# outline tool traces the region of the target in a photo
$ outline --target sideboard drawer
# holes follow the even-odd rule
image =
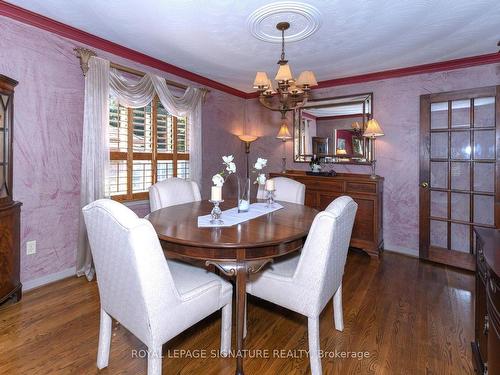
[[[377,187],[375,183],[350,182],[346,182],[346,192],[349,193],[365,193],[376,194],[377,190]]]
[[[333,192],[344,192],[344,182],[323,177],[324,178],[319,178],[313,178],[315,179],[307,178],[294,178],[299,182],[303,183],[307,187],[312,189]]]

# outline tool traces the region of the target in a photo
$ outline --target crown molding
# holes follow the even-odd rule
[[[258,98],[259,92],[247,93],[165,62],[86,32],[17,6],[0,0],[0,15],[53,33],[61,36],[116,55],[160,70],[238,97],[246,99]],[[451,60],[383,71],[321,81],[314,90],[332,87],[401,77],[420,74],[440,72],[489,64],[500,63],[500,52]]]
[[[144,54],[86,32],[52,19],[4,1],[0,0],[0,15],[53,33],[58,35],[113,54],[175,75],[208,87],[228,93],[246,99],[247,93],[181,68]]]
[[[365,82],[382,80],[407,76],[453,70],[487,64],[500,63],[500,53],[492,53],[490,54],[480,55],[445,61],[425,64],[408,67],[358,75],[347,77],[328,80],[319,82],[318,85],[315,89],[320,89],[334,86],[347,85]]]

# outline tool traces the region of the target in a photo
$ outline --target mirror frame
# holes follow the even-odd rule
[[[293,161],[296,163],[308,163],[311,161],[305,160],[299,160],[300,156],[297,152],[296,147],[296,141],[297,127],[301,117],[301,113],[303,109],[312,108],[319,108],[327,106],[329,101],[340,99],[344,99],[352,97],[365,97],[364,101],[370,99],[370,109],[371,111],[365,114],[359,114],[363,118],[362,129],[364,132],[367,120],[373,117],[373,113],[374,103],[373,92],[364,93],[347,95],[332,97],[313,99],[308,100],[306,104],[302,107],[293,111]],[[359,161],[355,159],[349,158],[349,160],[337,161],[335,160],[336,156],[329,157],[333,160],[323,160],[322,163],[335,164],[372,165],[372,159],[370,150],[372,139],[366,138],[365,146],[366,160],[362,161]]]

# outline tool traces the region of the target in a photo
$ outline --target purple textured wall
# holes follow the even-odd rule
[[[368,92],[374,92],[374,115],[385,132],[385,136],[380,138],[376,142],[377,173],[385,178],[384,207],[384,237],[386,249],[413,254],[418,253],[418,213],[419,153],[419,96],[425,94],[496,85],[500,84],[500,64],[491,64],[477,67],[430,74],[425,74],[323,89],[313,91],[313,98],[323,98]],[[279,171],[281,167],[282,144],[275,138],[279,125],[279,116],[264,108],[255,100],[247,101],[247,128],[261,136],[252,149],[252,154],[267,156],[271,161],[269,171]],[[332,165],[334,169],[340,172],[345,171],[356,173],[370,173],[369,167]],[[286,142],[289,169],[307,169],[307,164],[292,163],[292,142]]]
[[[74,55],[73,48],[79,45],[74,42],[45,31],[0,16],[0,73],[19,81],[15,97],[14,182],[14,198],[22,202],[21,257],[21,278],[24,282],[74,267],[76,250],[79,209],[81,152],[84,82],[78,59]],[[203,107],[203,141],[204,155],[203,162],[204,182],[201,192],[206,193],[211,175],[218,171],[220,155],[233,152],[241,164],[244,155],[241,143],[232,133],[240,134],[244,127],[244,100],[212,89]],[[179,82],[190,84],[185,80],[97,50],[97,54],[112,61],[144,71],[151,71]],[[37,253],[29,256],[25,255],[26,240],[37,240]],[[131,207],[140,215],[148,214],[148,203]],[[227,191],[229,195],[232,186],[228,184]]]
[[[80,177],[84,82],[78,61],[72,52],[77,43],[0,16],[0,73],[20,81],[16,91],[15,139],[14,144],[14,198],[22,202],[22,280],[27,281],[74,267],[79,208]],[[374,91],[374,114],[387,135],[377,141],[378,173],[386,178],[384,201],[384,235],[387,249],[415,253],[418,248],[418,169],[419,95],[432,92],[438,92],[500,84],[500,66],[496,64],[441,73],[427,74],[325,89],[314,91],[314,97],[328,97]],[[251,161],[258,156],[270,159],[267,171],[280,171],[283,143],[274,138],[278,130],[279,116],[264,108],[255,100],[244,100],[212,89],[203,107],[203,180],[202,193],[206,198],[212,175],[220,169],[220,156],[227,154],[235,154],[240,172],[244,167],[243,145],[235,136],[244,132],[258,135],[262,137],[251,145]],[[98,56],[145,71],[152,71],[179,82],[190,83],[185,80],[97,50]],[[306,169],[306,164],[292,163],[292,142],[286,142],[289,169]],[[25,242],[32,239],[37,240],[37,255],[25,256]],[[366,167],[348,166],[335,166],[336,170],[363,173],[370,172]],[[234,196],[236,189],[235,178],[231,178],[224,189],[224,197]],[[148,212],[147,204],[136,205],[132,208],[141,215]]]

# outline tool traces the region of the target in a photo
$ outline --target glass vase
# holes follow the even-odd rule
[[[246,212],[249,210],[250,202],[251,182],[250,178],[242,177],[238,177],[238,212]]]

